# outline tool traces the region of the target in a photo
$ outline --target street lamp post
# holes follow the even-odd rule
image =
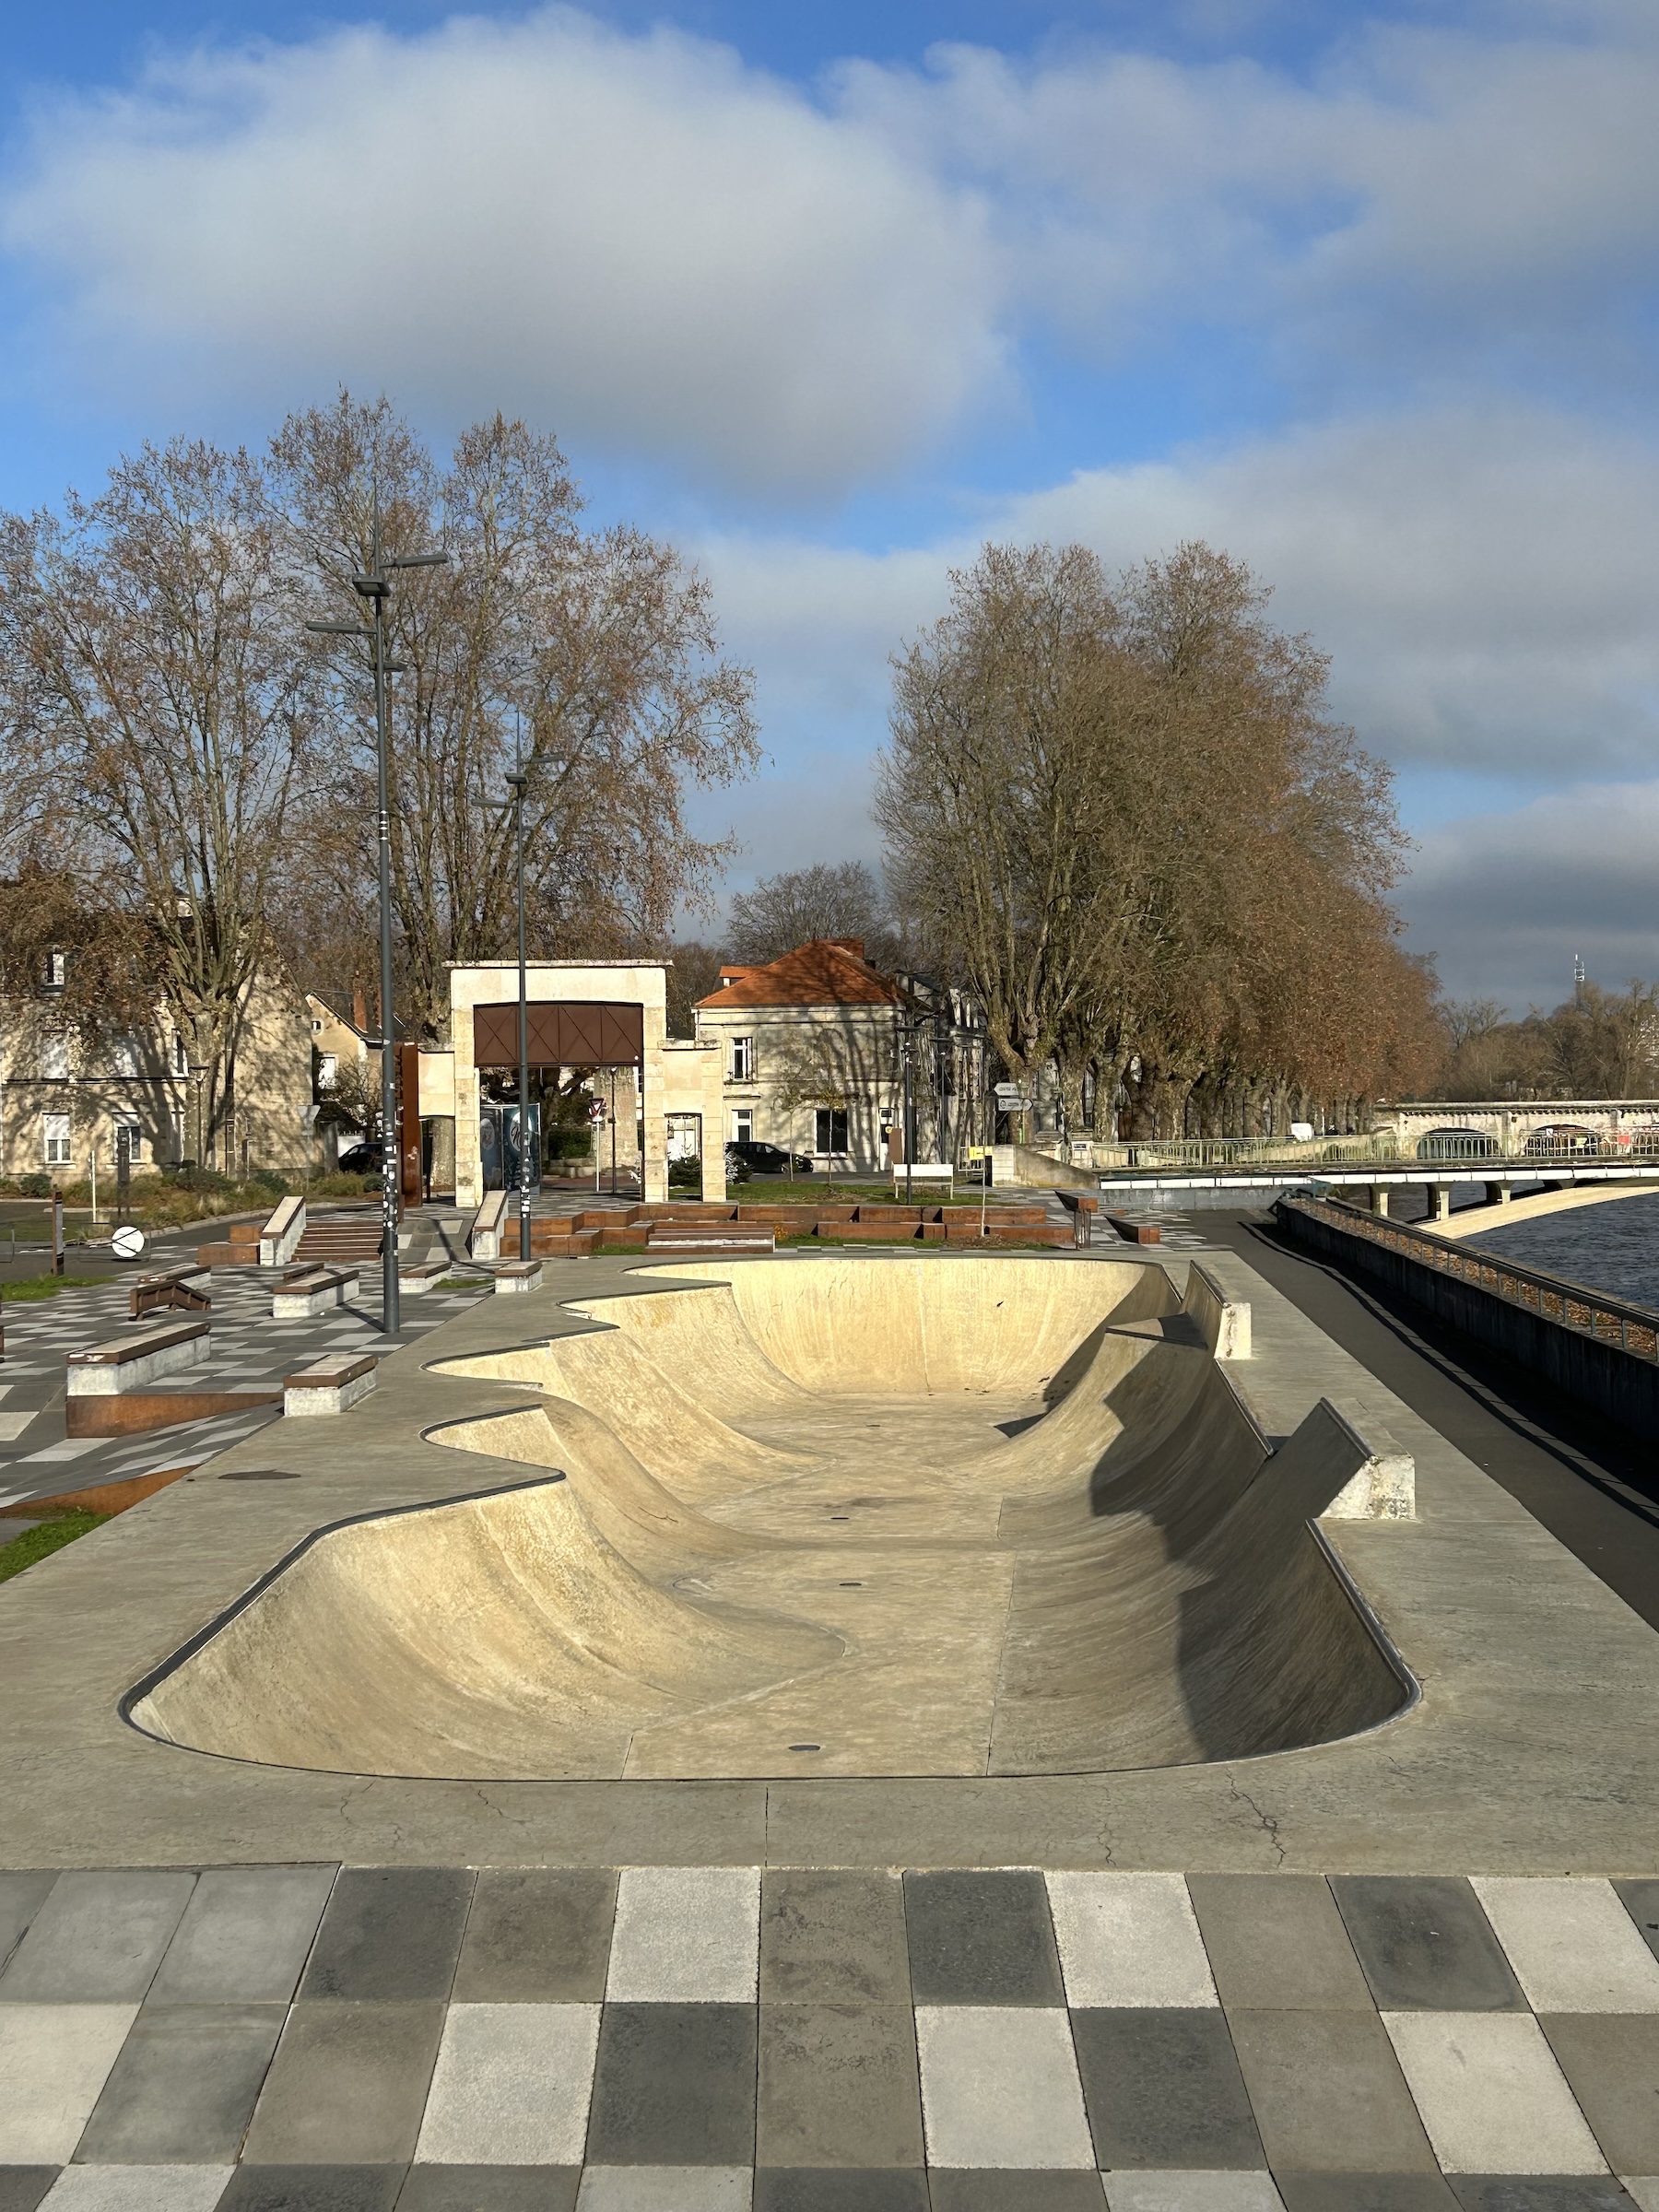
[[[400,1194],[401,1149],[396,1139],[396,1088],[393,982],[392,900],[389,780],[390,721],[387,677],[404,665],[386,661],[384,609],[393,586],[388,571],[439,566],[449,560],[446,553],[394,557],[382,554],[378,500],[372,524],[371,570],[349,578],[354,591],[370,605],[371,623],[307,623],[308,631],[364,638],[370,644],[375,689],[377,747],[382,1091],[382,1332],[395,1333],[401,1324],[397,1248]]]
[[[532,1255],[531,1194],[526,1155],[529,1124],[525,867],[524,803],[528,779],[521,766],[505,778],[511,789],[516,843],[519,1100],[518,1164],[521,1261],[529,1261]]]

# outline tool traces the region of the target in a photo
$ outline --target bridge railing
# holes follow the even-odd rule
[[[1297,1212],[1343,1232],[1402,1254],[1441,1274],[1471,1284],[1547,1320],[1659,1365],[1659,1312],[1615,1300],[1563,1278],[1475,1250],[1421,1230],[1372,1215],[1342,1201],[1288,1194],[1277,1201],[1278,1210]]]
[[[1122,1169],[1191,1171],[1238,1169],[1287,1165],[1313,1171],[1322,1167],[1356,1164],[1393,1164],[1402,1158],[1394,1134],[1390,1130],[1301,1143],[1288,1139],[1176,1139],[1094,1142],[1089,1165],[1102,1171]]]

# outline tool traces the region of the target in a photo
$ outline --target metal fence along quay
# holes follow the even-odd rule
[[[1365,1211],[1343,1202],[1287,1194],[1277,1203],[1280,1216],[1298,1215],[1402,1255],[1445,1277],[1471,1285],[1553,1324],[1652,1363],[1659,1364],[1659,1312],[1608,1298],[1584,1287],[1515,1262],[1470,1251],[1466,1246]]]

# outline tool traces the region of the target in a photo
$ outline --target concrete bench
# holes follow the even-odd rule
[[[507,1205],[507,1192],[499,1191],[487,1194],[475,1217],[467,1246],[473,1259],[494,1262],[501,1257],[501,1241]]]
[[[542,1262],[534,1259],[530,1261],[515,1261],[498,1267],[495,1274],[494,1288],[497,1294],[517,1294],[540,1289],[543,1278]]]
[[[314,1318],[333,1307],[343,1305],[359,1293],[359,1275],[356,1268],[335,1268],[312,1265],[290,1273],[273,1292],[272,1317],[276,1322]]]
[[[162,1376],[206,1360],[210,1355],[209,1321],[185,1320],[65,1355],[67,1397],[102,1397],[146,1390]]]
[[[211,1269],[197,1264],[141,1277],[131,1285],[129,1292],[129,1318],[137,1320],[158,1311],[170,1308],[186,1312],[208,1311],[211,1301],[207,1287],[211,1280]]]
[[[286,1378],[282,1404],[285,1417],[314,1417],[343,1414],[375,1387],[378,1360],[372,1354],[324,1359]]]
[[[451,1263],[444,1259],[416,1264],[399,1270],[399,1288],[405,1295],[422,1295],[452,1273]]]
[[[280,1202],[260,1231],[259,1240],[259,1262],[262,1266],[286,1265],[293,1260],[306,1228],[306,1203],[303,1195],[289,1195]]]
[[[1109,1213],[1105,1218],[1120,1238],[1126,1241],[1138,1244],[1149,1244],[1161,1242],[1161,1228],[1157,1224],[1134,1220],[1121,1213]]]

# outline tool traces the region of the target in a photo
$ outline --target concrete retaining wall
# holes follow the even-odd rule
[[[1523,1307],[1477,1284],[1443,1274],[1429,1263],[1347,1230],[1300,1206],[1281,1203],[1275,1207],[1276,1218],[1289,1241],[1347,1270],[1379,1280],[1419,1303],[1454,1327],[1530,1369],[1564,1394],[1594,1406],[1646,1441],[1659,1440],[1659,1363]]]

